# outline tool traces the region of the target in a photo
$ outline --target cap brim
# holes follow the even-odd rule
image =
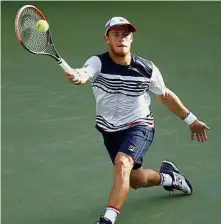
[[[106,35],[108,32],[108,31],[112,30],[116,30],[121,28],[123,26],[127,26],[131,32],[136,32],[137,29],[136,28],[133,24],[129,23],[122,24],[121,22],[121,24],[117,24],[113,26],[109,27],[110,28],[106,30]]]

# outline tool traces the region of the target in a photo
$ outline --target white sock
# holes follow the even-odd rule
[[[160,185],[163,186],[172,186],[172,181],[173,183],[172,177],[168,174],[160,173],[161,177],[161,181]]]
[[[104,215],[105,218],[109,219],[112,223],[113,224],[115,223],[117,216],[119,213],[120,212],[116,209],[111,207],[107,207],[106,210],[105,214]]]

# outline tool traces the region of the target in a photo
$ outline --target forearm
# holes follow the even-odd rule
[[[179,117],[179,118],[184,119],[187,117],[190,112],[184,105],[176,94],[171,91],[172,90],[167,89],[165,96],[157,96],[157,97],[168,109]]]

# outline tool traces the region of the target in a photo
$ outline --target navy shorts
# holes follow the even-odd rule
[[[113,164],[116,156],[118,152],[122,152],[130,156],[134,159],[135,163],[133,169],[138,169],[142,166],[143,160],[144,157],[153,140],[155,131],[154,128],[144,125],[139,125],[131,127],[128,129],[120,131],[114,132],[107,132],[102,129],[96,125],[97,130],[102,134],[104,142],[104,144],[109,154]]]

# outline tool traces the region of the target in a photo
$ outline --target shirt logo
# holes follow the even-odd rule
[[[137,87],[142,87],[143,84],[142,81],[138,81],[137,83]]]

